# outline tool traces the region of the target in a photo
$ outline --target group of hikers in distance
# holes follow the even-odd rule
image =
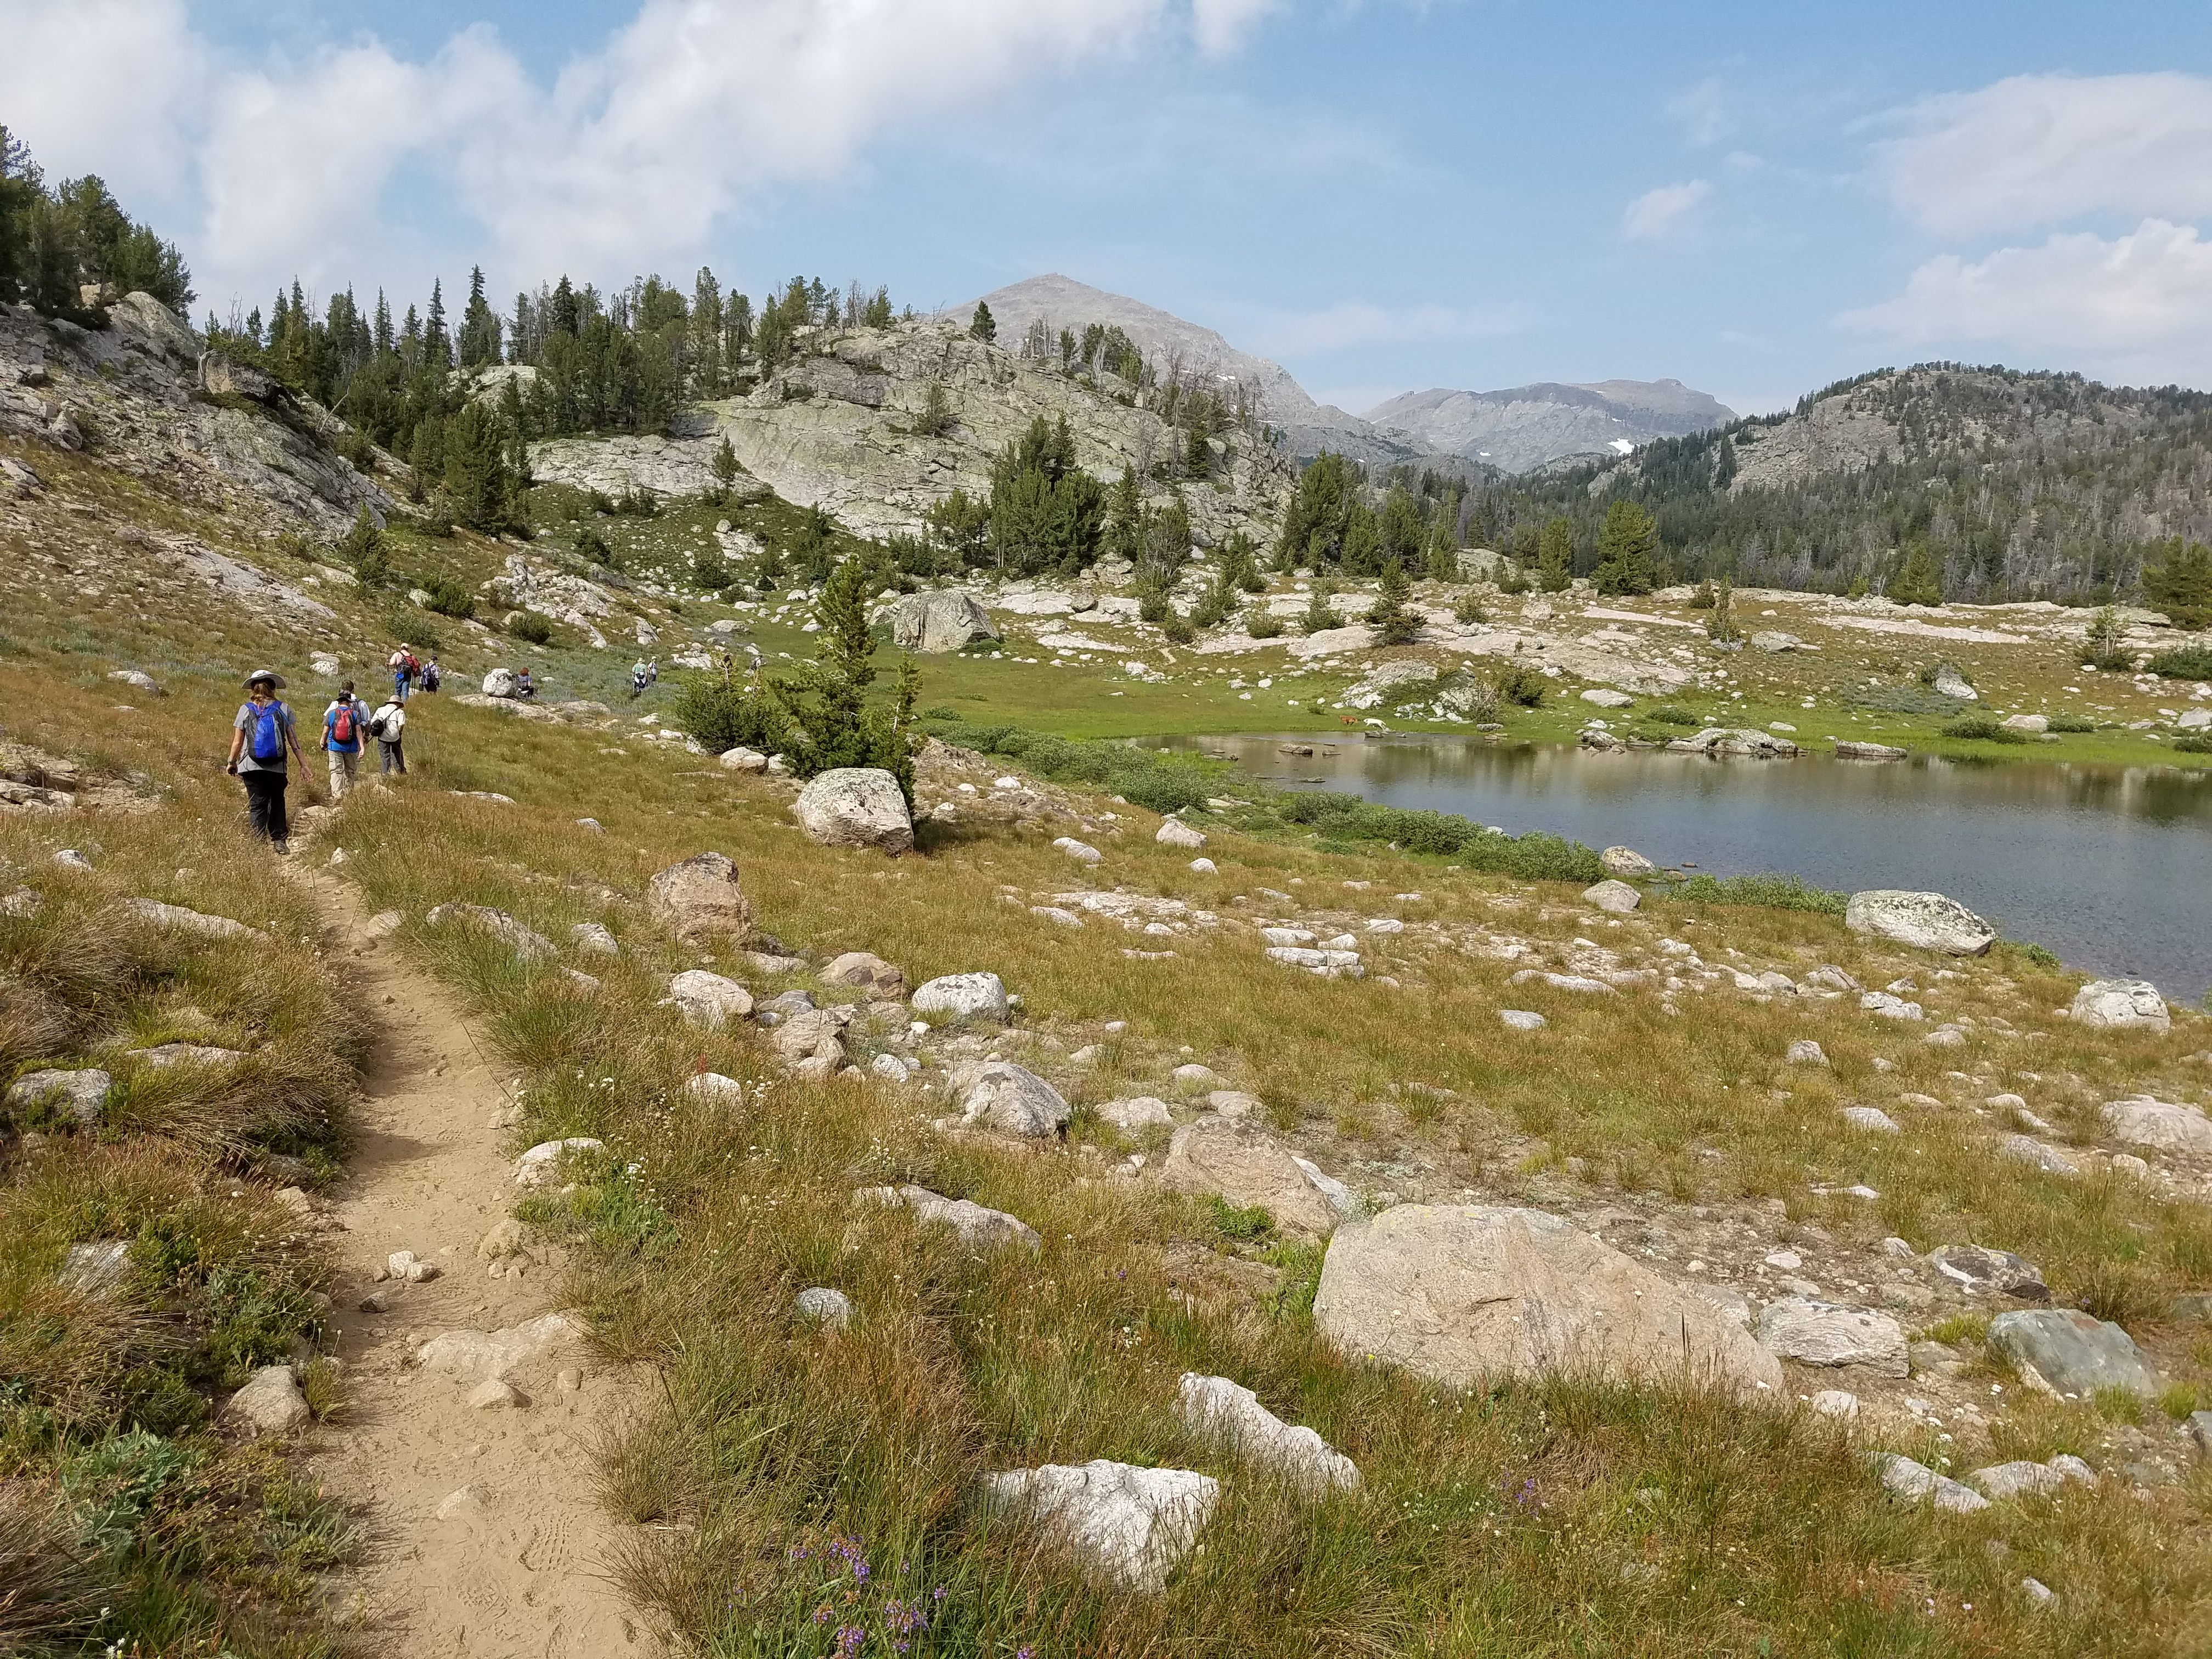
[[[246,792],[250,833],[270,842],[279,854],[289,852],[289,822],[286,806],[289,759],[297,758],[303,774],[307,769],[291,708],[276,695],[288,684],[273,668],[256,668],[243,681],[249,697],[234,716],[226,771],[240,779]],[[434,694],[442,680],[435,653],[423,664],[403,641],[386,661],[393,678],[391,697],[372,710],[368,708],[348,678],[323,714],[320,747],[326,755],[332,804],[342,801],[357,781],[367,744],[377,743],[380,773],[405,775],[404,735],[409,697],[415,689]]]

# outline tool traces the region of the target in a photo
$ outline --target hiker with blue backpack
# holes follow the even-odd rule
[[[244,681],[250,697],[235,716],[226,771],[240,779],[246,789],[250,832],[271,842],[278,853],[289,853],[289,823],[284,803],[288,780],[287,754],[297,756],[304,770],[307,763],[297,742],[291,710],[274,695],[286,682],[270,669],[252,672]]]
[[[337,696],[327,708],[324,717],[323,748],[328,752],[331,799],[334,805],[343,800],[358,777],[358,768],[366,742],[367,714],[356,699],[353,681],[344,681]]]

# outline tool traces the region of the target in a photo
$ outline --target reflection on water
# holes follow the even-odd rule
[[[1287,734],[1159,739],[1226,758],[1279,786],[1336,788],[1391,805],[1451,811],[1515,832],[1543,829],[1598,847],[1625,843],[1663,864],[1690,863],[1719,875],[1783,870],[1833,890],[1898,887],[1946,891],[1988,916],[2009,937],[2043,943],[2078,969],[2150,977],[2172,996],[2195,1001],[2212,980],[2212,771],[2025,762],[1978,763],[1923,757],[1901,762],[1714,760],[1652,751],[1612,753],[1431,735],[1335,738]],[[1312,748],[1312,756],[1281,753],[1285,744]]]

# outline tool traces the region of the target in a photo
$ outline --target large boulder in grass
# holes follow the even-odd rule
[[[1176,1410],[1186,1425],[1196,1432],[1224,1443],[1245,1462],[1281,1474],[1317,1497],[1334,1488],[1350,1492],[1360,1486],[1360,1474],[1352,1461],[1332,1448],[1314,1428],[1285,1423],[1260,1402],[1255,1392],[1227,1378],[1186,1372],[1180,1380]]]
[[[1535,1210],[1505,1206],[1402,1205],[1338,1229],[1328,1248],[1314,1306],[1316,1325],[1340,1348],[1354,1356],[1376,1358],[1456,1388],[1500,1378],[1565,1374],[1636,1383],[1708,1382],[1742,1394],[1779,1388],[1780,1363],[1708,1299],[1666,1280],[1564,1218]]]
[[[1248,1121],[1210,1113],[1175,1131],[1162,1170],[1163,1182],[1173,1190],[1218,1198],[1240,1208],[1260,1207],[1285,1231],[1313,1238],[1325,1237],[1339,1224],[1339,1210],[1328,1194],[1309,1176],[1298,1159],[1262,1129]]]
[[[5,1103],[11,1108],[26,1109],[46,1105],[64,1115],[81,1126],[89,1128],[99,1124],[113,1084],[111,1074],[102,1068],[64,1069],[51,1068],[27,1073],[14,1082],[6,1093]]]
[[[945,975],[926,981],[915,993],[910,1004],[915,1013],[942,1013],[959,1018],[985,1019],[1005,1024],[1010,1015],[1010,1002],[1003,982],[995,973],[977,972]]]
[[[1042,1237],[1035,1230],[1011,1213],[986,1207],[970,1200],[951,1200],[927,1189],[910,1184],[858,1189],[853,1196],[857,1202],[909,1210],[921,1223],[950,1227],[967,1247],[982,1251],[1017,1245],[1035,1253],[1042,1250]]]
[[[821,972],[824,983],[850,986],[866,990],[872,1000],[896,1000],[904,996],[905,979],[902,970],[874,954],[863,951],[849,951],[835,957]]]
[[[2100,1388],[2123,1388],[2146,1399],[2156,1399],[2163,1386],[2160,1376],[2122,1327],[2075,1309],[2005,1312],[1990,1322],[1986,1343],[2012,1360],[2027,1381],[2057,1395],[2073,1395],[2086,1401]]]
[[[1169,1573],[1191,1547],[1219,1500],[1219,1484],[1209,1476],[1190,1471],[1134,1466],[1098,1458],[1080,1466],[1054,1466],[984,1474],[978,1480],[985,1506],[1028,1519],[1054,1538],[1096,1576],[1128,1589],[1156,1594],[1164,1589]]]
[[[742,939],[751,933],[752,908],[740,885],[737,864],[723,854],[706,851],[657,872],[647,885],[648,912],[682,938],[692,939],[723,935]]]
[[[998,637],[985,610],[971,592],[963,589],[943,589],[912,593],[895,602],[887,611],[894,644],[902,649],[933,653],[957,651],[975,641]]]
[[[2163,1034],[2171,1030],[2171,1016],[2167,1005],[2154,984],[2143,980],[2098,981],[2088,981],[2075,994],[2069,1012],[2073,1020],[2094,1029],[2147,1029]]]
[[[720,1030],[731,1020],[744,1018],[753,1012],[753,1000],[750,992],[740,984],[705,969],[691,969],[674,975],[670,985],[670,999],[690,1024],[706,1030]]]
[[[911,850],[914,841],[912,823],[906,799],[896,777],[886,769],[869,768],[839,768],[821,773],[806,783],[791,808],[808,839],[823,845],[872,848],[894,855]]]
[[[948,1079],[951,1097],[959,1104],[965,1124],[1030,1139],[1052,1139],[1062,1132],[1073,1111],[1067,1101],[1048,1082],[1023,1066],[1003,1060],[985,1060],[961,1066]]]
[[[1849,900],[1845,921],[1849,930],[1921,949],[1956,956],[1978,956],[1987,953],[1997,937],[1995,928],[1966,906],[1940,893],[1892,890],[1871,890],[1853,894]]]

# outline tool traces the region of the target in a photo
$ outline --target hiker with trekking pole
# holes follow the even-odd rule
[[[252,671],[244,681],[250,697],[235,715],[226,771],[240,778],[246,791],[250,832],[270,842],[278,854],[289,854],[289,823],[284,802],[288,781],[287,752],[298,758],[305,775],[307,763],[297,741],[291,710],[274,695],[286,685],[283,678],[268,668]]]

